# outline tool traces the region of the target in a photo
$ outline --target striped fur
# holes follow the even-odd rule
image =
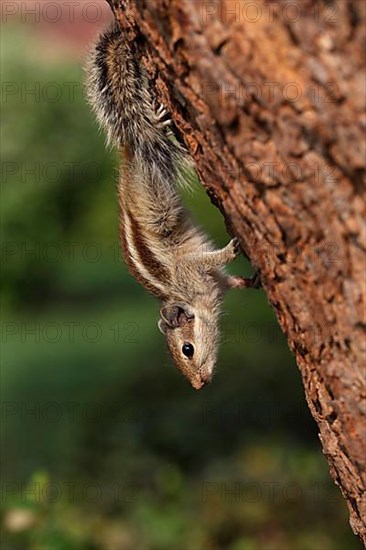
[[[225,263],[234,259],[238,251],[233,242],[221,251],[214,251],[209,239],[195,226],[183,206],[177,192],[177,185],[185,183],[185,175],[191,162],[182,146],[172,139],[158,113],[148,78],[141,64],[134,44],[125,40],[119,26],[115,22],[100,38],[91,54],[88,66],[88,96],[99,123],[106,130],[108,143],[115,143],[121,150],[121,170],[118,188],[120,211],[120,235],[125,261],[132,275],[151,293],[161,301],[160,330],[164,333],[174,362],[195,388],[199,389],[211,379],[216,361],[219,339],[219,317],[222,294],[230,285],[223,269]],[[192,357],[186,357],[183,352],[184,343],[190,343],[195,351]]]

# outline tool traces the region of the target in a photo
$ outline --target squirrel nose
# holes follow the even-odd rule
[[[191,383],[194,389],[199,390],[205,385],[205,382],[200,379],[194,379],[196,380],[192,380]]]
[[[195,379],[191,380],[191,383],[194,388],[194,389],[199,390],[204,386],[210,383],[212,377],[210,373],[204,372],[203,373],[199,373],[199,374]]]
[[[204,373],[201,373],[200,377],[203,384],[204,385],[206,385],[210,383],[212,378],[210,373],[206,372],[202,372]]]

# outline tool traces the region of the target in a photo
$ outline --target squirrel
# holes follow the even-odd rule
[[[193,387],[198,390],[211,381],[216,362],[219,340],[219,324],[220,308],[224,293],[229,289],[257,286],[253,280],[225,274],[224,266],[239,255],[239,241],[234,237],[225,248],[216,250],[206,235],[194,224],[179,197],[177,188],[187,182],[187,175],[191,162],[188,152],[173,136],[165,108],[157,104],[147,72],[140,61],[136,45],[125,37],[118,23],[114,22],[100,36],[89,57],[87,64],[87,85],[88,99],[99,123],[106,132],[108,144],[116,144],[120,151],[122,163],[118,187],[121,244],[125,261],[130,272],[147,290],[161,301],[159,329],[165,335],[168,348],[177,367],[188,379]]]

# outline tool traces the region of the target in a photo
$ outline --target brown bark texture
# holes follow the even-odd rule
[[[363,180],[365,172],[365,85],[363,49],[365,37],[365,3],[361,0],[233,0],[221,1],[177,0],[107,0],[130,40],[136,40],[142,57],[156,88],[157,97],[168,109],[195,162],[199,175],[213,202],[223,213],[230,233],[239,237],[243,249],[260,275],[263,287],[300,367],[308,405],[319,428],[321,442],[334,480],[340,487],[349,507],[351,525],[355,533],[366,543],[365,400],[365,238]]]

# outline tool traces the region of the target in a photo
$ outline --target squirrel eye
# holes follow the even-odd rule
[[[182,352],[186,357],[191,358],[193,357],[194,353],[194,348],[192,344],[188,343],[184,343],[182,347]]]

